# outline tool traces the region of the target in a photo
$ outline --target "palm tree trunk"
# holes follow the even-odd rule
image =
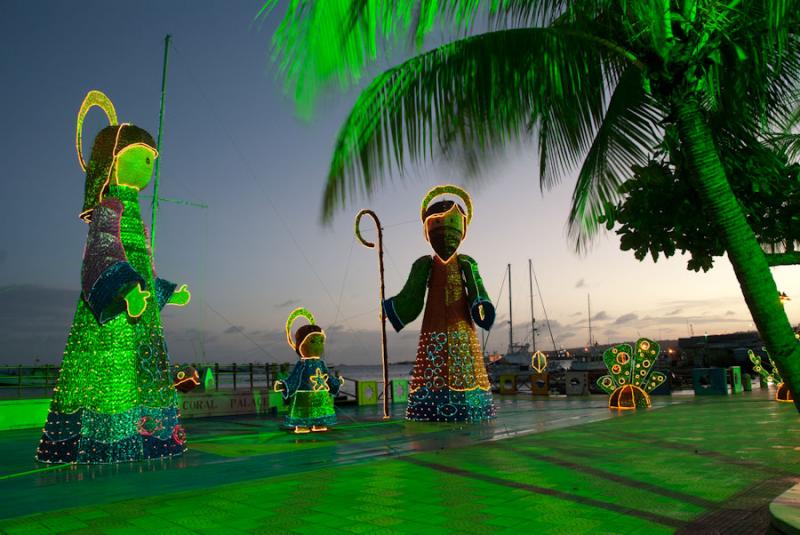
[[[709,129],[702,115],[699,103],[692,97],[678,99],[675,106],[681,142],[687,148],[695,173],[694,186],[707,209],[708,213],[722,233],[723,243],[740,285],[744,297],[756,326],[783,378],[793,395],[796,408],[800,411],[800,348],[782,305],[778,297],[778,291],[765,256],[745,218],[742,210],[729,184]]]

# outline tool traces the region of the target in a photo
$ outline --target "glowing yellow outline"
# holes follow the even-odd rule
[[[315,374],[308,378],[313,381],[314,384],[312,386],[314,392],[323,391],[330,391],[330,387],[327,382],[328,380],[329,374],[323,374],[320,368],[317,368]]]
[[[114,173],[114,177],[116,180],[116,169],[117,159],[120,154],[124,153],[128,147],[125,147],[118,155],[117,150],[119,143],[119,139],[123,128],[132,124],[128,123],[123,123],[118,125],[118,128],[115,137],[114,147],[112,153],[112,161],[109,168],[107,176],[100,190],[97,205],[101,204],[104,197],[103,193],[110,183],[112,172]],[[158,157],[159,153],[155,148],[145,143],[135,143],[128,146],[142,145],[152,150],[154,154],[154,159]],[[93,207],[79,214],[79,218],[88,223],[87,216],[95,209]]]
[[[140,293],[143,294],[142,300],[143,300],[145,305],[142,310],[139,314],[133,315],[130,313],[129,306],[127,299],[126,300],[128,293],[124,298],[126,305],[126,311],[129,317],[133,318],[137,318],[141,317],[146,310],[148,305],[147,301],[151,296],[151,292],[142,289],[138,282],[135,286],[138,288]]]
[[[172,386],[177,387],[187,382],[192,382],[196,386],[200,386],[199,376],[197,379],[194,375],[186,376],[185,371],[179,371],[177,379],[179,380]]]
[[[543,373],[546,369],[548,364],[546,355],[542,351],[538,350],[531,356],[531,368],[535,370],[539,374]],[[534,364],[537,360],[537,356],[539,359],[539,363],[544,362],[540,365]]]
[[[463,213],[455,203],[453,207],[445,212],[429,215],[423,222],[423,227],[425,240],[430,243],[430,238],[429,240],[427,221],[430,219],[447,217],[453,210],[458,211],[462,218],[466,219]],[[461,241],[465,239],[469,222],[466,220],[462,232]],[[452,255],[446,260],[442,260],[446,263],[449,263],[456,255],[457,251],[454,251]]]
[[[323,340],[323,346],[326,340],[326,334],[322,331],[313,331],[304,336],[299,345],[300,351],[300,356],[301,360],[306,360],[321,359],[321,356],[308,356],[304,355],[303,350],[303,345],[306,340],[311,336],[316,334],[322,336]]]
[[[316,325],[314,317],[305,307],[298,307],[290,313],[286,322],[285,329],[288,343],[292,350],[296,350],[297,346],[292,339],[291,328],[293,324],[298,318],[303,317],[307,319],[311,325]],[[305,340],[305,337],[301,342]]]
[[[777,386],[777,390],[775,396],[775,400],[779,402],[786,403],[793,403],[793,396],[791,390],[786,386],[784,382],[782,382]],[[781,399],[780,396],[782,390],[788,395],[785,399]]]
[[[104,112],[108,119],[110,127],[116,125],[118,121],[116,111],[114,105],[106,95],[100,91],[96,90],[90,90],[84,98],[79,110],[76,128],[76,148],[80,166],[85,171],[87,166],[82,154],[82,133],[85,117],[92,107],[98,107]]]
[[[608,404],[608,409],[623,410],[635,410],[639,407],[635,403],[636,399],[634,394],[632,397],[632,401],[634,402],[634,406],[630,407],[614,406],[611,405],[611,400],[614,394],[618,391],[622,389],[629,389],[635,394],[635,390],[639,390],[643,395],[646,402],[646,408],[651,408],[651,402],[649,394],[645,390],[638,386],[631,384],[626,384],[621,386],[616,389],[609,395]],[[616,399],[619,400],[619,394]]]
[[[187,285],[188,284],[183,284],[172,294],[183,292],[181,291],[186,291],[189,297],[188,298],[186,302],[186,303],[181,304],[177,303],[172,303],[168,300],[166,304],[168,305],[179,306],[185,306],[189,304],[191,300],[192,295],[190,291],[188,290]]]
[[[471,221],[473,212],[473,207],[471,198],[467,192],[456,185],[448,184],[437,186],[428,191],[421,204],[421,218],[423,222],[426,220],[425,213],[431,201],[435,198],[442,195],[449,194],[457,196],[464,202],[467,212],[466,216],[467,220],[467,225],[469,225]]]
[[[125,187],[129,187],[138,191],[141,190],[131,185],[119,183],[118,168],[117,162],[120,156],[126,153],[130,149],[140,146],[150,150],[153,154],[153,163],[159,154],[156,149],[145,143],[141,142],[139,142],[128,145],[115,155],[112,163],[112,167],[114,176],[115,184]],[[117,144],[115,141],[115,152]]]

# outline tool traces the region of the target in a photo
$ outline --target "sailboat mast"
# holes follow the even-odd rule
[[[589,339],[589,344],[590,350],[591,350],[593,343],[592,338],[591,315],[591,309],[590,294],[587,293],[588,316]]]
[[[511,274],[511,264],[509,263],[507,267],[508,271],[509,303],[509,346],[508,353],[513,353],[513,326],[512,297]]]
[[[532,349],[534,354],[536,351],[536,339],[535,318],[534,311],[533,290],[532,267],[532,261],[533,260],[529,259],[529,278],[530,300],[531,319],[532,339]]]

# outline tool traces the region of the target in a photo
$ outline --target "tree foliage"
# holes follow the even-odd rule
[[[620,249],[632,251],[639,261],[649,256],[656,262],[660,255],[670,257],[677,251],[690,254],[686,269],[708,271],[713,265],[714,259],[725,253],[719,229],[685,175],[691,171],[689,167],[669,165],[664,159],[650,160],[646,166],[633,166],[633,176],[619,188],[623,199],[616,204],[609,204],[600,221],[620,235]],[[789,163],[781,153],[763,147],[756,150],[745,148],[738,150],[731,149],[723,156],[723,163],[735,194],[744,210],[745,216],[757,239],[768,252],[795,251],[800,240],[800,165]]]

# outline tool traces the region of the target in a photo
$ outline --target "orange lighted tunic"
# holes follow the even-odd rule
[[[473,280],[477,273],[477,267],[472,259],[464,255],[454,255],[449,262],[443,262],[438,256],[422,258],[415,263],[409,282],[399,296],[388,300],[386,305],[387,315],[396,328],[404,326],[404,321],[412,321],[413,310],[403,314],[408,309],[409,293],[423,294],[418,297],[424,298],[425,287],[422,283],[412,284],[415,277],[419,279],[425,277],[424,268],[429,266],[427,277],[427,297],[417,353],[410,386],[407,419],[422,421],[480,421],[494,417],[490,386],[472,316],[477,304],[492,305],[479,294],[470,301],[468,294],[469,281],[478,293]]]

